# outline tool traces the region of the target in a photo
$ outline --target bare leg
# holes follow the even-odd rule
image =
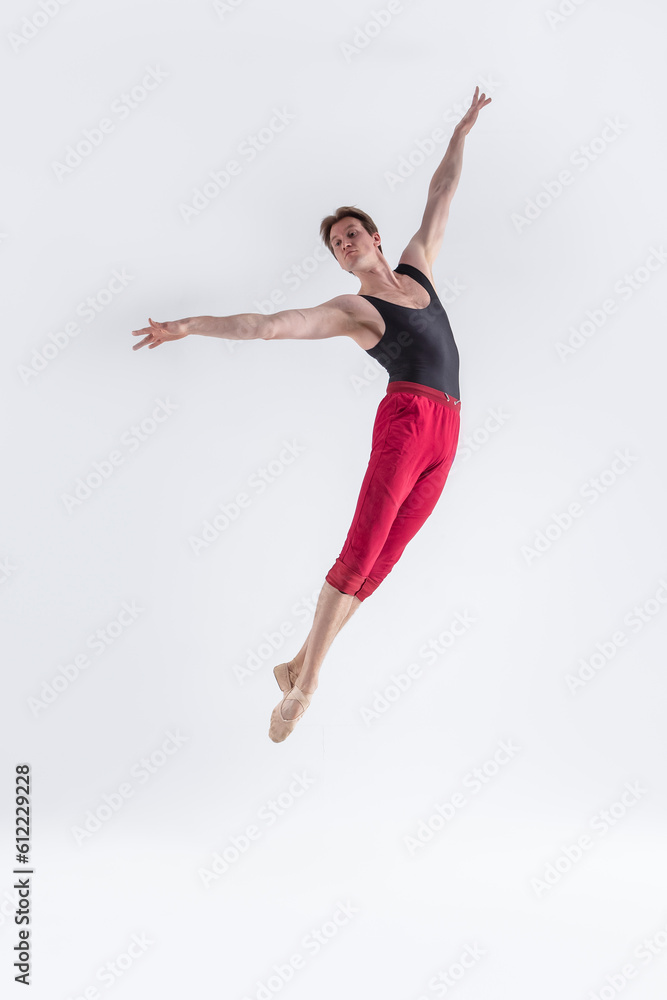
[[[304,647],[304,657],[297,681],[297,686],[306,694],[311,695],[317,689],[319,671],[325,656],[333,640],[344,623],[354,613],[353,601],[358,606],[361,602],[352,595],[343,594],[325,581],[319,596],[312,627]],[[283,708],[283,716],[287,719],[295,718],[302,713],[302,706],[295,699],[286,699]]]
[[[299,674],[303,667],[308,643],[312,633],[312,627],[301,649],[293,659],[287,662],[289,669],[290,675],[296,678]],[[339,631],[350,619],[362,602],[357,597],[353,597],[350,609],[339,627]]]

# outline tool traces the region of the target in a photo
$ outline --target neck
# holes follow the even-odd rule
[[[397,276],[384,258],[380,258],[372,267],[360,271],[351,271],[361,282],[359,294],[371,295],[381,297],[383,292],[401,290],[401,285]]]

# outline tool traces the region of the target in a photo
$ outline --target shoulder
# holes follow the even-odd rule
[[[416,268],[423,273],[431,284],[434,285],[434,281],[430,263],[426,256],[423,246],[413,238],[403,251],[399,261],[399,265],[406,264]]]
[[[348,293],[336,296],[316,307],[321,311],[328,311],[337,313],[345,323],[346,327],[349,327],[350,323],[354,324],[357,319],[365,315],[365,310],[369,305],[361,295],[353,293]]]
[[[382,334],[383,330],[378,329],[378,314],[376,309],[361,295],[357,293],[347,293],[335,297],[323,304],[327,308],[335,310],[341,317],[343,321],[342,332],[363,347],[368,340],[370,330],[370,340],[374,343],[377,336]]]

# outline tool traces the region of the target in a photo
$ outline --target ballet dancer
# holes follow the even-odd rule
[[[222,317],[202,316],[160,323],[149,318],[150,326],[131,333],[142,338],[132,349],[151,348],[195,334],[235,340],[314,340],[347,335],[389,372],[387,390],[377,409],[372,434],[371,452],[352,521],[343,548],[325,577],[308,637],[294,658],[273,668],[283,697],[271,714],[269,738],[282,743],[305,712],[318,685],[320,667],[336,635],[365,599],[373,593],[395,565],[407,545],[432,512],[442,492],[457,449],[460,423],[459,357],[449,321],[433,285],[432,265],[440,250],[451,202],[460,178],[465,139],[483,107],[492,101],[476,88],[470,107],[455,128],[444,156],[431,178],[422,224],[403,251],[398,266],[392,270],[383,254],[379,232],[370,216],[355,206],[343,206],[321,221],[320,236],[342,269],[361,281],[359,292],[339,295],[314,308],[284,310],[273,314],[247,313]]]

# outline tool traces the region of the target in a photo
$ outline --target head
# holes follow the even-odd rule
[[[349,272],[359,269],[359,263],[373,264],[377,261],[378,255],[383,254],[380,237],[374,222],[368,214],[353,206],[342,206],[337,209],[335,213],[323,219],[320,228],[320,234],[323,241],[343,269]]]

